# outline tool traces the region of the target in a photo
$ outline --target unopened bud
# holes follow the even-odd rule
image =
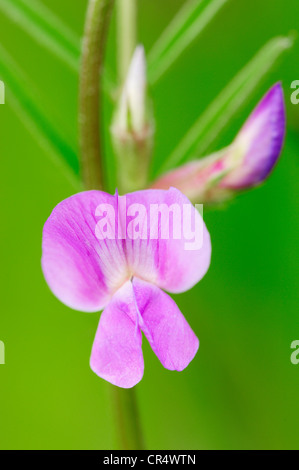
[[[140,189],[145,187],[147,182],[149,163],[151,154],[154,126],[150,105],[147,93],[146,66],[145,54],[143,46],[138,45],[134,53],[114,117],[111,129],[114,147],[117,158],[119,180],[118,183],[119,189],[127,192],[133,189]]]
[[[172,186],[176,187],[194,201],[211,203],[224,201],[232,197],[240,191],[254,187],[263,182],[273,169],[281,153],[284,141],[286,124],[283,91],[280,83],[274,85],[261,101],[250,116],[232,144],[228,147],[215,154],[182,166],[164,175],[152,185],[156,188],[167,189]]]
[[[147,92],[146,69],[146,63],[144,49],[140,44],[135,51],[130,65],[127,77],[121,95],[115,115],[112,130],[114,134],[119,133],[120,135],[133,134],[140,137],[146,132],[148,126],[147,117],[148,113],[147,104]]]

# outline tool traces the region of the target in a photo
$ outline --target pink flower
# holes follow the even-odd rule
[[[100,191],[88,191],[73,196],[63,201],[55,208],[44,226],[42,250],[42,267],[47,283],[54,294],[70,308],[87,312],[95,312],[103,309],[93,346],[90,363],[92,370],[99,376],[120,387],[131,388],[143,377],[144,365],[141,345],[143,332],[164,367],[171,370],[183,370],[195,356],[199,346],[198,340],[175,303],[162,289],[175,293],[183,292],[194,286],[206,273],[210,265],[211,249],[210,236],[200,215],[187,198],[177,190],[172,188],[168,191],[160,190],[148,190],[132,193],[125,196],[113,196]],[[186,240],[190,242],[190,230],[185,233],[186,223],[184,218],[184,235],[179,237],[179,223],[174,214],[188,213],[195,227],[199,224],[202,230],[201,246],[187,247]],[[166,207],[166,222],[169,226],[169,237],[165,236],[165,224],[162,219]],[[160,216],[155,220],[152,213],[156,213]]]
[[[277,162],[282,150],[284,142],[286,123],[283,91],[280,82],[271,88],[258,105],[250,116],[232,144],[228,147],[215,154],[186,164],[165,174],[153,183],[152,188],[168,189],[170,187],[176,187],[192,200],[203,203],[210,202],[220,202],[232,197],[236,192],[254,187],[262,183],[269,175]]]

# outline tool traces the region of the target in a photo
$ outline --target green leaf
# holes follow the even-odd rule
[[[228,0],[188,0],[165,30],[149,54],[148,59],[148,71],[149,81],[152,85],[160,78],[182,53],[197,37],[204,29]]]
[[[0,5],[0,10],[34,39],[40,44],[68,65],[72,69],[78,71],[80,51],[80,38],[73,33],[63,22],[46,7],[37,0],[30,0],[29,2],[25,0],[1,0]]]
[[[65,23],[43,4],[38,0],[0,0],[0,11],[18,26],[22,29],[40,45],[50,52],[75,72],[79,73],[79,64],[81,52],[81,38],[68,27]],[[110,97],[112,94],[112,90],[114,86],[111,72],[105,69],[103,76],[103,89]]]
[[[7,97],[6,102],[11,103],[17,115],[36,139],[46,150],[48,154],[60,168],[77,189],[79,188],[79,181],[76,176],[79,172],[79,167],[76,150],[66,142],[56,128],[48,121],[46,117],[34,103],[39,102],[37,92],[7,52],[0,45],[0,76],[5,84]]]
[[[246,102],[265,77],[271,70],[285,51],[292,47],[294,39],[286,37],[278,37],[269,41],[239,73],[233,79],[200,117],[186,135],[171,155],[164,163],[162,171],[168,170],[184,161],[197,157],[202,156],[217,137],[228,126],[240,109]]]
[[[51,122],[43,112],[42,108],[38,106],[39,100],[37,91],[32,83],[28,83],[28,79],[5,50],[0,47],[0,71],[10,95],[9,101],[17,114],[22,120],[39,143],[46,148],[48,153],[65,174],[74,184],[78,189],[78,182],[75,175],[79,174],[79,165],[75,143],[66,142],[62,131],[58,129],[56,123]],[[75,72],[79,72],[79,66],[81,43],[80,37],[74,33],[71,29],[44,5],[38,0],[13,0],[0,0],[0,10],[4,14],[19,27],[20,27],[41,46],[58,58]],[[104,71],[103,80],[103,89],[110,94],[112,81],[108,71]]]

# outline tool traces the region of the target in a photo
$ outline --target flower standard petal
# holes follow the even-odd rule
[[[125,257],[118,240],[112,239],[99,240],[96,235],[96,230],[98,221],[96,215],[97,208],[102,205],[105,207],[117,209],[117,198],[100,191],[89,191],[74,195],[58,204],[46,222],[43,230],[42,257],[42,269],[47,282],[54,294],[64,303],[74,309],[89,312],[101,310],[109,301],[115,291],[126,280],[127,268]],[[114,222],[113,213],[106,216],[107,227]]]
[[[170,292],[175,293],[183,292],[191,288],[201,280],[209,268],[211,257],[211,243],[209,234],[201,216],[197,210],[183,194],[174,187],[167,191],[159,190],[145,190],[126,195],[127,207],[136,208],[136,215],[138,219],[139,236],[132,240],[129,236],[125,242],[126,257],[133,275],[152,283]],[[198,243],[194,242],[194,246],[188,246],[187,236],[188,226],[193,222],[194,228],[194,240],[198,238]],[[143,207],[142,214],[138,213],[138,207]],[[128,220],[127,229],[133,221]]]
[[[111,301],[105,309],[101,316],[95,339],[93,345],[90,362],[91,369],[99,376],[104,379],[119,387],[126,388],[130,388],[134,386],[142,379],[144,368],[143,356],[141,347],[142,339],[135,312],[135,306],[133,300],[132,286],[131,282],[128,282],[120,288]]]
[[[182,314],[174,301],[165,293],[157,287],[138,279],[134,278],[133,283],[133,287],[137,305],[142,319],[140,326],[148,340],[152,348],[164,367],[170,370],[174,370],[181,371],[187,367],[194,357],[199,347],[199,341]]]
[[[211,246],[209,234],[200,215],[185,196],[177,190],[172,188],[168,191],[154,190],[141,191],[124,196],[111,196],[98,190],[78,194],[60,203],[54,210],[44,226],[42,266],[45,277],[53,293],[63,302],[72,308],[84,311],[97,311],[103,308],[120,286],[135,275],[172,292],[182,292],[192,287],[204,276],[210,264]],[[133,214],[136,209],[141,213],[138,225],[143,233],[140,237],[136,233]],[[187,248],[190,243],[185,237],[186,224],[189,231],[196,240],[195,247]],[[177,239],[172,235],[177,229],[182,230]],[[178,219],[171,215],[171,208],[175,208]],[[190,229],[193,219],[195,227],[194,234]],[[156,217],[152,217],[151,207],[154,207]],[[189,216],[185,224],[184,215],[186,211]],[[104,215],[104,219],[97,220],[97,216]],[[159,209],[165,214],[159,218]],[[112,233],[111,237],[107,235],[110,228]],[[119,238],[119,232],[124,235],[123,239]],[[125,215],[124,222],[118,220]],[[106,225],[106,234],[102,234]]]

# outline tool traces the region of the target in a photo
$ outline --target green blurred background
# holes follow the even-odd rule
[[[237,117],[215,148],[229,143],[249,112],[273,82],[283,80],[288,110],[288,135],[281,161],[266,185],[240,197],[226,210],[205,213],[205,220],[211,233],[213,249],[212,265],[206,277],[191,291],[174,298],[202,342],[195,359],[183,374],[165,371],[144,340],[145,377],[136,388],[148,449],[299,449],[299,366],[290,364],[291,342],[299,339],[298,304],[298,195],[299,107],[290,104],[291,82],[298,79],[299,43],[298,39],[294,47]],[[61,200],[72,194],[74,189],[61,172],[45,146],[30,133],[22,116],[12,109],[8,87],[5,105],[0,107],[1,188],[2,194],[0,339],[6,345],[6,364],[0,366],[0,449],[111,449],[115,444],[108,386],[89,369],[89,356],[100,314],[85,314],[68,309],[51,294],[43,278],[40,267],[42,227],[53,207]],[[223,87],[269,38],[298,29],[299,0],[231,0],[211,24],[152,90],[157,126],[153,173],[199,115]],[[76,143],[78,76],[0,13],[0,42],[30,78],[43,110],[59,124],[68,137]],[[148,51],[184,1],[180,0],[139,0],[139,39]],[[45,4],[81,36],[87,0],[44,0]],[[114,17],[109,38],[107,61],[115,70],[115,21]],[[106,131],[106,166],[113,169],[111,148]],[[111,114],[111,105],[107,99],[104,109],[107,129]]]

